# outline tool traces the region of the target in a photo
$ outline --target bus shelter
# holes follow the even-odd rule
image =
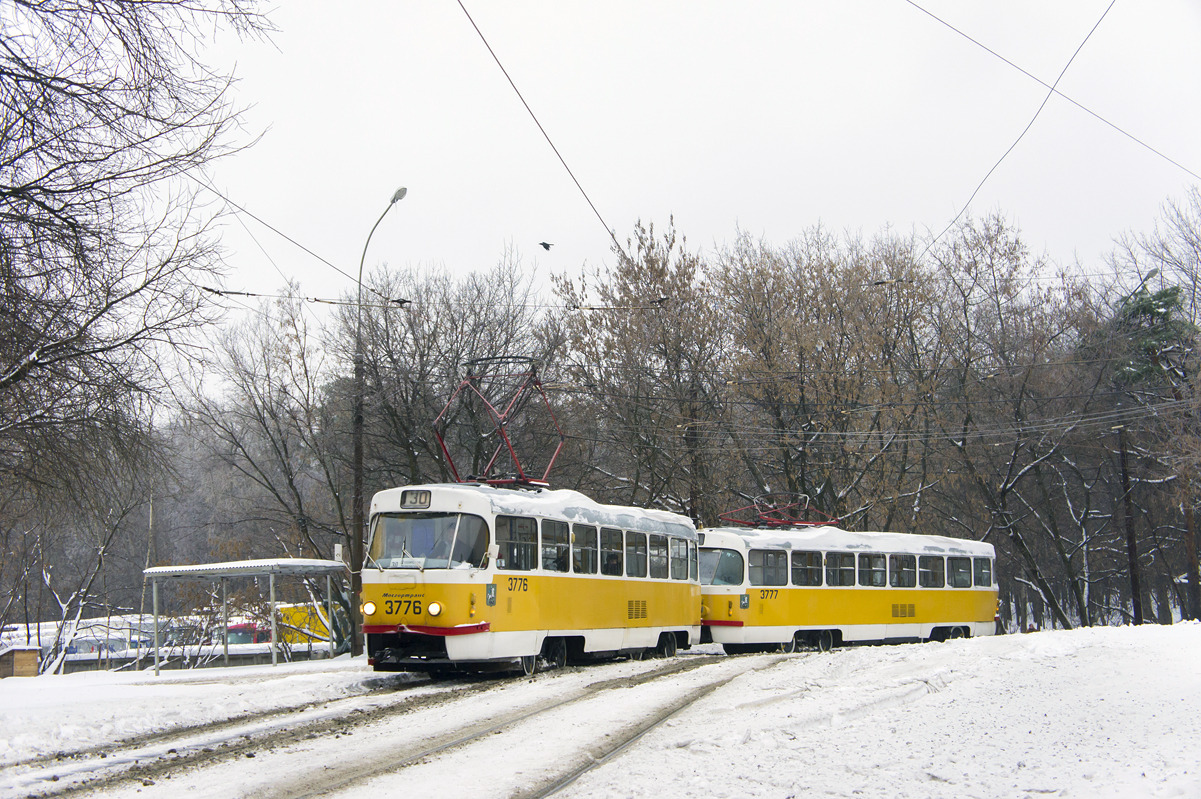
[[[222,614],[225,631],[229,626],[227,584],[230,578],[248,578],[268,576],[269,588],[272,666],[277,665],[279,640],[277,627],[276,576],[325,577],[326,583],[327,626],[331,639],[331,654],[333,630],[332,577],[346,571],[346,565],[340,561],[331,560],[292,558],[276,559],[262,559],[197,565],[152,567],[144,570],[144,575],[151,580],[154,623],[154,648],[155,676],[160,670],[159,587],[159,580],[182,579],[219,580],[221,585]],[[228,631],[222,636],[224,665],[229,665]]]

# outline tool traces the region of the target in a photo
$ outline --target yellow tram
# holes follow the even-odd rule
[[[671,512],[598,504],[578,492],[533,486],[501,487],[480,483],[413,485],[379,492],[372,498],[367,556],[362,573],[362,608],[369,661],[376,671],[437,671],[519,668],[527,674],[534,672],[540,656],[548,665],[562,665],[566,660],[621,654],[638,656],[651,649],[668,656],[701,640],[698,537],[691,519]]]
[[[872,532],[851,532],[830,526],[782,529],[717,528],[701,531],[700,565],[703,641],[720,643],[728,653],[769,650],[792,651],[804,644],[827,650],[844,643],[919,641],[994,634],[998,592],[994,569],[995,553],[992,544],[934,536]]]

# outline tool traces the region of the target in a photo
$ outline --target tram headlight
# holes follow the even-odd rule
[[[427,611],[429,615],[435,617],[441,615],[442,609],[440,603],[436,602],[431,602],[427,607]]]
[[[371,616],[376,613],[377,607],[375,603],[371,601],[367,601],[360,607],[364,616]]]

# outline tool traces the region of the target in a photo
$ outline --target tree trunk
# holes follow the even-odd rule
[[[1187,562],[1187,607],[1182,609],[1185,618],[1196,620],[1201,619],[1201,576],[1198,564],[1197,542],[1191,493],[1191,477],[1186,482],[1185,510],[1186,524],[1185,539]]]

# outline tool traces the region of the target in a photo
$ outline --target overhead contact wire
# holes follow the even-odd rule
[[[231,199],[208,182],[189,171],[187,175],[236,210],[246,215],[330,268],[352,281],[357,281],[357,276],[340,268],[322,256],[316,253],[292,237]],[[387,297],[368,285],[364,284],[363,288],[381,298],[386,302],[396,302],[391,298]]]
[[[1063,99],[1167,162],[1180,169],[1201,182],[1201,176],[1144,141],[1060,91],[1012,61],[912,0],[904,0],[915,8],[1036,82],[1052,91]]]
[[[517,86],[516,84],[461,0],[457,0],[459,5],[487,49],[552,150],[601,224],[619,252],[627,261],[631,260],[616,237],[613,230],[607,223],[573,172]]]
[[[981,180],[964,205],[941,233],[932,240],[918,257],[919,262],[939,240],[949,231],[965,212],[988,179],[1020,142],[1031,128],[1052,96],[1057,93],[1056,88],[1077,56],[1115,4],[1117,0],[1112,1],[1076,49],[1063,68],[1030,121],[1021,133]]]

